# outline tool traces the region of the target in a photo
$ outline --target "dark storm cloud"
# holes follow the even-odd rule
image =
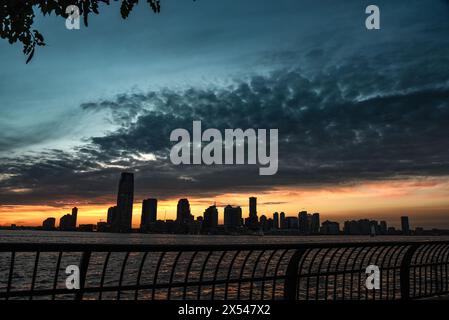
[[[58,205],[80,198],[93,203],[113,200],[119,171],[134,170],[136,174],[136,191],[138,197],[155,196],[162,198],[197,195],[212,196],[225,192],[259,192],[282,186],[313,186],[369,180],[391,179],[412,176],[440,176],[449,174],[449,75],[446,71],[449,64],[448,48],[443,46],[437,51],[428,50],[427,55],[422,55],[422,49],[399,54],[394,56],[386,52],[375,59],[359,56],[346,63],[328,67],[312,75],[298,68],[284,69],[268,74],[250,77],[227,87],[215,86],[118,95],[115,100],[84,103],[82,109],[91,112],[111,112],[113,120],[120,128],[101,137],[92,137],[87,144],[70,153],[54,150],[42,154],[14,159],[3,159],[0,174],[4,176],[0,190],[0,204],[42,203],[47,198],[49,204]],[[177,128],[191,129],[193,120],[202,120],[203,129],[210,128],[279,128],[279,172],[274,176],[264,177],[258,175],[258,166],[172,166],[167,157],[172,144],[169,140],[170,132]],[[146,161],[141,155],[153,154],[154,158]]]

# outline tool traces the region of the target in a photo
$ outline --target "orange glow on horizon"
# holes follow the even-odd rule
[[[297,215],[298,211],[320,212],[322,221],[329,219],[341,222],[348,219],[362,218],[383,219],[398,225],[399,216],[407,215],[422,225],[429,225],[449,227],[449,180],[445,178],[422,178],[424,179],[384,181],[326,187],[292,188],[279,188],[264,192],[252,193],[229,193],[220,195],[213,198],[189,197],[192,213],[195,217],[202,215],[205,209],[216,202],[219,209],[219,220],[223,221],[223,207],[228,204],[242,206],[244,216],[248,216],[248,196],[256,196],[258,200],[258,212],[259,216],[263,214],[270,218],[275,211],[284,211],[287,216]],[[60,217],[70,212],[72,206],[79,207],[78,224],[95,224],[99,221],[106,221],[107,210],[114,203],[106,203],[91,205],[86,205],[82,203],[75,204],[59,208],[41,205],[34,205],[0,206],[0,225],[29,225],[36,226],[41,225],[43,220],[48,217],[55,217],[58,225]],[[176,219],[176,207],[178,199],[171,199],[158,202],[158,220]],[[133,211],[133,226],[138,227],[140,223],[141,199],[135,199]]]

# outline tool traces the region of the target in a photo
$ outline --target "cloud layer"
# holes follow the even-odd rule
[[[303,187],[351,183],[359,181],[449,175],[449,75],[446,71],[449,64],[449,46],[440,44],[432,50],[432,45],[399,53],[386,50],[383,54],[357,56],[313,73],[297,67],[280,69],[272,72],[245,77],[228,86],[213,85],[179,90],[167,89],[156,91],[120,94],[115,99],[89,102],[81,105],[82,112],[106,113],[119,128],[102,136],[90,137],[86,143],[71,151],[51,150],[33,155],[1,159],[0,178],[0,204],[37,204],[64,205],[74,200],[95,203],[111,201],[114,197],[119,171],[134,170],[136,174],[136,190],[138,197],[151,196],[162,198],[185,196],[214,196],[222,193],[240,191],[257,192],[285,186]],[[173,166],[167,157],[172,144],[169,139],[171,130],[178,128],[190,129],[194,120],[202,120],[203,129],[252,128],[279,128],[279,171],[275,177],[260,177],[257,166]]]

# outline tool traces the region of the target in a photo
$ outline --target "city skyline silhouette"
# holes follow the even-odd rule
[[[408,216],[400,216],[400,230],[392,226],[385,220],[380,221],[364,218],[345,220],[341,228],[339,222],[328,220],[321,220],[320,213],[302,210],[296,215],[290,215],[282,211],[277,211],[270,214],[264,214],[258,211],[257,197],[251,196],[248,200],[248,213],[245,218],[241,207],[228,204],[222,208],[223,214],[221,219],[216,202],[205,209],[203,214],[196,215],[192,213],[189,200],[184,198],[178,200],[175,219],[167,219],[165,211],[163,219],[158,215],[158,199],[154,198],[143,199],[142,203],[139,228],[134,228],[134,232],[150,233],[205,234],[245,234],[255,232],[284,235],[278,231],[288,231],[287,235],[412,235],[424,235],[424,230],[421,226],[417,226],[412,230]],[[72,213],[62,216],[57,227],[55,217],[48,217],[43,220],[41,229],[48,231],[58,230],[63,231],[91,231],[119,233],[131,233],[137,222],[133,223],[134,191],[134,173],[122,172],[119,180],[116,205],[107,208],[106,221],[100,219],[96,225],[77,223],[78,207],[72,207]],[[432,232],[444,233],[447,231],[434,228]]]

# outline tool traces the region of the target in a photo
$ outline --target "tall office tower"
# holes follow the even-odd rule
[[[59,227],[60,230],[63,231],[74,231],[72,219],[72,215],[70,214],[66,214],[60,218]]]
[[[260,225],[262,229],[262,230],[266,231],[264,230],[268,230],[267,223],[268,220],[266,216],[265,215],[261,215],[260,218]]]
[[[117,198],[117,214],[112,224],[111,230],[114,232],[118,232],[125,233],[130,232],[132,228],[132,215],[133,205],[134,183],[134,174],[125,172],[121,174]]]
[[[280,229],[285,229],[286,227],[285,213],[283,212],[281,212],[280,215]]]
[[[301,234],[308,234],[309,232],[309,219],[307,211],[301,211],[300,213],[299,211],[298,218],[299,230]]]
[[[72,226],[75,230],[76,229],[77,223],[77,219],[78,209],[79,208],[75,207],[73,208],[72,209]]]
[[[402,233],[405,235],[410,235],[410,231],[409,220],[408,216],[403,216],[401,217],[401,221]]]
[[[375,220],[371,220],[370,223],[370,235],[376,235],[380,234],[380,228],[378,223],[379,222]]]
[[[386,221],[381,221],[380,224],[380,228],[379,226],[380,232],[380,234],[385,235],[387,234],[388,229]]]
[[[257,198],[255,197],[250,197],[249,200],[249,217],[255,217],[255,218],[257,222]]]
[[[71,214],[67,214],[60,218],[60,222],[59,226],[60,230],[65,231],[76,231],[77,219],[78,208],[74,207]]]
[[[224,225],[226,229],[235,229],[241,227],[242,223],[242,211],[240,207],[233,207],[229,205],[225,207],[224,212]]]
[[[111,226],[112,225],[114,220],[116,219],[117,215],[117,206],[113,206],[108,209],[107,218],[107,224]]]
[[[313,234],[318,234],[320,229],[320,214],[318,213],[313,213],[311,217],[310,228],[310,232]]]
[[[204,213],[203,223],[202,227],[203,231],[207,232],[216,229],[218,226],[218,211],[215,205],[207,208]]]
[[[148,228],[150,224],[156,222],[157,218],[157,199],[144,199],[142,203],[141,223],[140,227],[142,231],[146,231]]]
[[[178,223],[185,224],[193,221],[193,216],[191,215],[190,206],[188,199],[181,199],[178,201],[177,208],[177,218],[176,220]]]
[[[258,225],[257,206],[257,198],[255,197],[250,197],[249,200],[249,216],[246,220],[245,218],[245,225],[249,228],[254,229],[258,228],[259,224]]]
[[[273,225],[274,229],[279,229],[279,216],[278,212],[275,212],[273,215]]]

